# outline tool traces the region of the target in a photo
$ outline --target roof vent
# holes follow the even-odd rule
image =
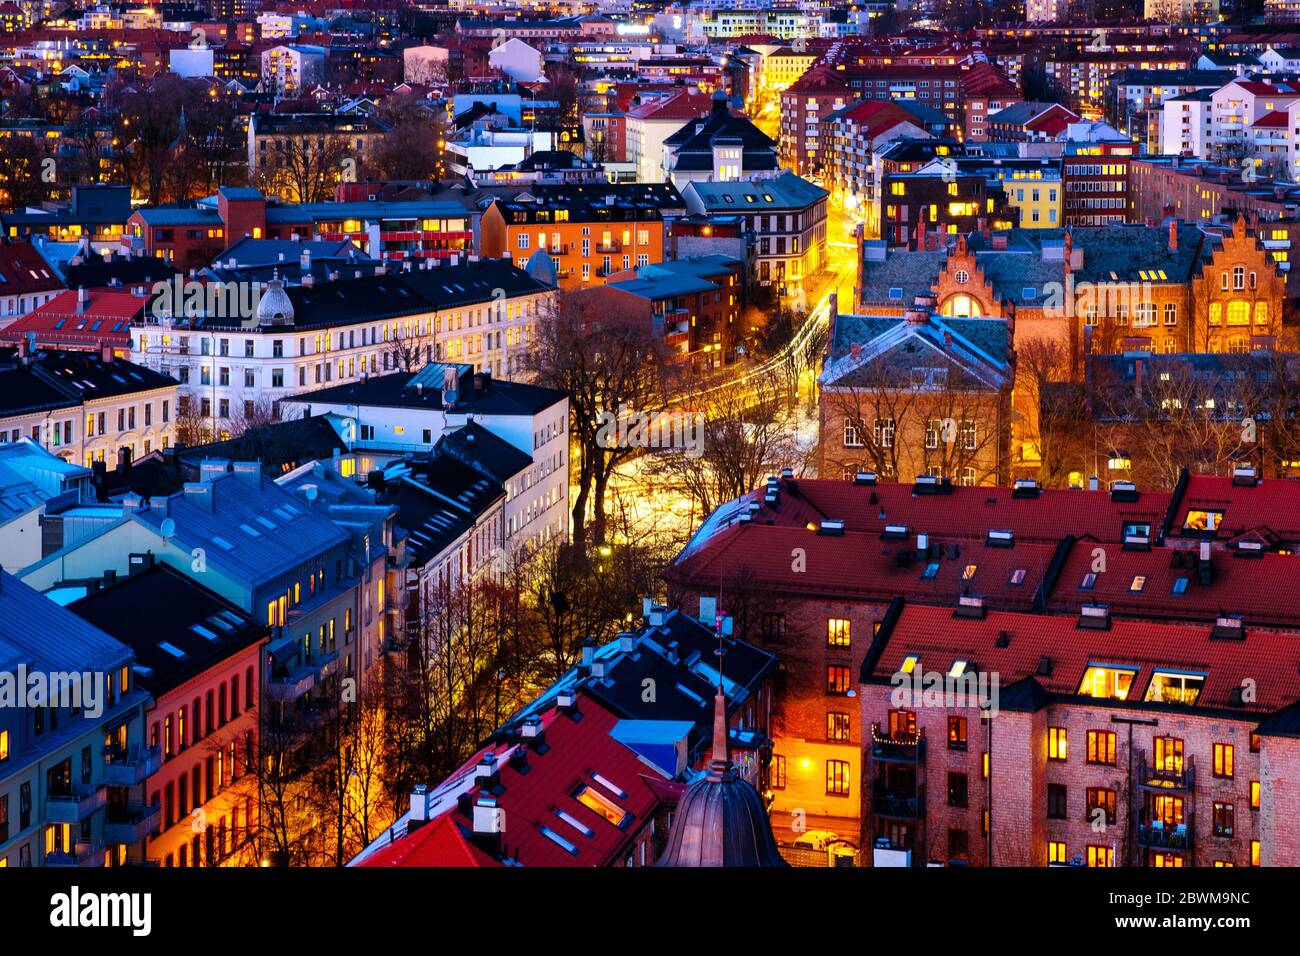
[[[930,475],[917,475],[913,489],[913,495],[940,494],[948,494],[953,490],[950,478]]]
[[[498,772],[497,759],[495,754],[487,753],[480,759],[475,772],[475,778],[476,782],[480,783],[493,780],[496,776]]]
[[[995,646],[999,648],[1004,648],[1010,645],[1011,639],[1010,631],[1000,630],[995,642]]]
[[[1014,535],[1012,530],[1002,529],[990,530],[985,543],[987,547],[995,547],[1010,548],[1014,546]]]
[[[571,690],[561,690],[556,697],[556,709],[563,713],[568,713],[574,710],[576,706],[576,694]]]
[[[1149,532],[1145,533],[1135,531],[1124,534],[1123,549],[1129,551],[1149,551],[1151,543]]]
[[[855,485],[869,485],[873,486],[877,484],[877,475],[873,472],[863,471],[856,472],[853,480]]]
[[[909,530],[906,525],[894,524],[887,524],[883,531],[881,537],[886,540],[905,540],[909,535]]]
[[[822,519],[817,533],[820,535],[833,536],[843,536],[845,529],[845,521],[842,519]]]
[[[953,616],[962,618],[983,619],[987,616],[984,596],[962,595]]]
[[[1018,479],[1014,482],[1012,493],[1012,498],[1035,498],[1039,497],[1041,490],[1036,479]]]
[[[781,471],[781,477],[785,479],[791,479],[795,476],[792,467],[784,467]]]
[[[1238,466],[1233,468],[1232,483],[1233,486],[1244,487],[1254,487],[1258,482],[1257,470],[1252,466]]]
[[[1256,540],[1242,540],[1237,543],[1236,548],[1236,555],[1239,557],[1262,558],[1265,553],[1265,548],[1264,543]]]
[[[1112,502],[1135,502],[1139,500],[1139,494],[1134,483],[1130,481],[1124,481],[1115,481],[1111,483],[1111,498]]]
[[[1217,617],[1209,638],[1216,640],[1245,640],[1244,620],[1243,616],[1238,614],[1224,614]]]
[[[1035,673],[1036,676],[1049,677],[1053,674],[1053,662],[1050,657],[1044,655],[1039,658]]]
[[[1111,625],[1111,619],[1108,605],[1100,604],[1085,604],[1081,607],[1080,616],[1077,623],[1077,628],[1100,630],[1109,630]]]

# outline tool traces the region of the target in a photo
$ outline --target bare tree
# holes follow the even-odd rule
[[[334,189],[343,179],[346,160],[353,159],[345,138],[329,135],[321,138],[304,135],[287,135],[275,138],[253,173],[253,181],[265,194],[278,196],[285,201],[303,203],[326,201],[332,197]]]
[[[607,441],[601,423],[628,410],[638,414],[662,410],[665,404],[662,386],[663,348],[644,313],[612,304],[608,298],[574,294],[561,295],[556,310],[540,319],[535,347],[524,362],[539,384],[560,389],[569,394],[572,439],[577,451],[577,491],[572,505],[573,542],[582,551],[587,535],[588,507],[592,508],[591,535],[597,546],[605,542],[605,493],[614,470],[638,450]]]

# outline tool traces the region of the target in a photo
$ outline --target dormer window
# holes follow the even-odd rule
[[[1078,690],[1078,695],[1102,699],[1127,700],[1132,688],[1133,681],[1137,674],[1136,668],[1091,664],[1086,670]]]
[[[1155,670],[1145,697],[1146,702],[1178,703],[1190,706],[1195,705],[1203,688],[1206,674],[1198,673],[1162,670]]]

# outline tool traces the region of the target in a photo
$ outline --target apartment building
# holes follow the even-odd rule
[[[113,355],[108,345],[98,352],[39,350],[30,354],[25,343],[14,349],[0,350],[0,442],[28,438],[65,461],[90,467],[93,462],[117,463],[123,457],[129,460],[169,446],[174,439],[178,397],[178,382],[162,374]]]
[[[303,96],[325,78],[326,49],[322,47],[303,45],[279,45],[263,51],[261,55],[261,80],[264,91],[278,98],[292,99]]]
[[[777,156],[777,144],[745,117],[733,115],[725,91],[719,90],[713,94],[711,110],[707,116],[688,122],[664,140],[663,166],[668,180],[680,189],[689,181],[728,181],[766,178],[776,175],[780,169]]]
[[[0,567],[14,573],[42,558],[47,546],[46,512],[91,499],[93,495],[91,470],[70,463],[50,452],[28,438],[0,442],[0,520]]]
[[[254,418],[260,406],[339,383],[357,382],[380,372],[417,369],[426,363],[441,360],[465,361],[499,375],[521,367],[523,351],[536,333],[537,322],[550,310],[554,289],[504,260],[452,264],[383,274],[284,288],[281,280],[272,279],[258,301],[258,315],[250,321],[225,315],[150,317],[131,328],[131,352],[140,364],[177,379],[180,391],[206,431],[215,438],[229,437],[232,422]]]
[[[165,868],[259,864],[254,843],[258,827],[258,793],[246,764],[256,757],[263,652],[270,629],[185,574],[147,555],[134,564],[130,576],[108,582],[69,606],[77,616],[105,631],[133,650],[135,677],[152,698],[143,716],[154,767],[144,782],[156,823],[147,841],[145,859]],[[147,607],[155,612],[142,619],[138,611]]]
[[[866,839],[873,841],[875,865],[953,864],[1002,866],[1177,867],[1294,866],[1298,851],[1289,821],[1296,808],[1284,778],[1298,751],[1287,727],[1295,696],[1278,672],[1258,664],[1275,658],[1292,638],[1244,628],[1233,616],[1213,625],[1114,620],[1105,604],[1084,604],[1077,613],[1047,616],[987,610],[977,597],[952,609],[899,604],[885,617],[861,676],[861,714],[871,731]],[[996,672],[999,689],[991,709],[981,709],[978,694],[958,693],[949,707],[941,690],[937,707],[917,693],[896,697],[897,674],[937,673],[966,688]],[[1244,680],[1256,693],[1242,694]]]
[[[693,86],[670,94],[647,97],[645,101],[629,108],[626,113],[626,159],[635,165],[637,183],[663,183],[667,177],[662,165],[664,140],[681,128],[682,124],[708,114],[712,106],[710,96]]]
[[[828,191],[790,172],[786,171],[774,177],[760,180],[735,182],[690,182],[683,192],[690,213],[717,217],[739,217],[746,227],[753,254],[751,277],[760,285],[781,288],[799,281],[822,268],[825,246]]]
[[[524,543],[535,545],[556,536],[568,535],[568,399],[559,391],[519,382],[497,379],[487,373],[476,373],[472,366],[434,362],[414,374],[392,373],[325,389],[284,402],[283,413],[286,418],[332,415],[342,420],[361,474],[384,469],[409,453],[421,456],[435,451],[444,440],[461,449],[446,447],[446,454],[487,475],[505,488],[501,538],[509,551]],[[463,445],[480,428],[510,448],[470,449]],[[529,458],[525,464],[510,449]]]
[[[17,677],[25,691],[33,675],[43,675],[54,697],[0,708],[0,867],[68,867],[137,865],[145,860],[145,842],[159,815],[144,799],[144,781],[159,765],[160,753],[146,745],[144,713],[150,695],[138,686],[131,649],[6,572],[0,571],[0,672]]]
[[[664,199],[618,194],[616,187],[594,186],[549,187],[543,196],[510,200],[498,199],[484,212],[481,229],[481,250],[485,258],[511,258],[521,270],[537,256],[563,291],[603,284],[610,274],[664,260]]]

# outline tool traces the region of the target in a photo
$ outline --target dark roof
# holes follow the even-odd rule
[[[472,420],[463,427],[445,434],[439,439],[434,448],[435,455],[447,455],[471,467],[492,479],[503,484],[534,464],[530,456],[502,439]]]
[[[416,375],[401,371],[300,394],[294,400],[310,405],[344,405],[417,408],[444,410],[441,390],[440,363],[431,363]],[[457,366],[461,384],[457,394],[456,407],[476,414],[533,415],[564,400],[565,393],[558,390],[524,383],[493,379],[488,380],[486,390],[475,390],[473,386],[474,373],[471,366]],[[432,384],[416,389],[415,379],[418,375]]]
[[[189,472],[197,472],[203,459],[218,458],[239,461],[260,461],[266,474],[280,475],[311,460],[330,461],[336,452],[346,453],[349,449],[326,415],[314,416],[253,426],[238,437],[224,441],[178,449],[177,454]]]
[[[165,260],[156,257],[136,256],[129,257],[114,254],[109,260],[100,255],[91,255],[75,265],[70,263],[63,269],[70,288],[82,287],[93,288],[113,285],[127,287],[152,284],[159,281],[168,281],[180,271]]]
[[[490,508],[505,496],[503,486],[449,456],[408,462],[401,467],[409,472],[397,480],[388,482],[376,498],[378,504],[398,508],[397,525],[406,533],[406,553],[416,567],[435,557],[469,528]]]
[[[28,365],[19,362],[16,348],[0,348],[0,415],[11,415],[52,408],[69,407],[102,398],[175,386],[175,380],[147,368],[122,359],[105,362],[97,352],[73,351],[37,351]]]
[[[135,669],[142,684],[158,697],[268,636],[270,631],[236,606],[165,563],[157,563],[71,604],[69,610],[135,650]],[[149,614],[139,613],[147,606]]]

